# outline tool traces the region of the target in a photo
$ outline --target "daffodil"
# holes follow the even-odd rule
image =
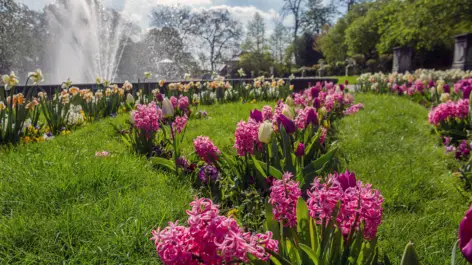
[[[9,74],[11,75],[3,75],[2,78],[2,82],[3,82],[5,86],[5,90],[9,90],[15,86],[18,85],[19,81],[14,72],[13,71]]]
[[[152,77],[152,73],[150,72],[144,72],[144,75],[145,79],[150,79]]]
[[[96,84],[99,85],[102,83],[102,78],[97,76],[96,79]]]
[[[238,71],[239,76],[241,77],[245,77],[246,75],[243,69],[244,68],[240,68]]]
[[[72,82],[69,77],[66,82],[63,83],[61,87],[63,88],[61,89],[67,89],[72,86]]]
[[[28,76],[32,79],[34,84],[38,84],[45,80],[41,70],[39,69],[38,69],[34,72],[32,72],[28,73]]]
[[[184,78],[184,80],[189,81],[191,76],[189,73],[185,73]]]
[[[0,101],[0,111],[3,111],[6,107],[3,101]]]

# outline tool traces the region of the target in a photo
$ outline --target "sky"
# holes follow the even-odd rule
[[[149,14],[153,7],[157,5],[186,5],[194,9],[205,8],[217,8],[226,7],[237,21],[245,25],[249,22],[256,12],[260,12],[266,23],[266,33],[269,34],[272,32],[274,25],[274,20],[281,19],[288,28],[294,23],[290,16],[283,18],[280,17],[280,12],[283,6],[283,0],[101,0],[109,7],[111,7],[121,12],[136,22],[144,29],[149,28]],[[16,0],[26,5],[35,10],[41,10],[47,4],[55,1],[53,0]]]

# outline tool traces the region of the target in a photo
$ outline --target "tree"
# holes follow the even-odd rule
[[[314,43],[315,37],[312,33],[305,31],[302,36],[298,37],[295,43],[296,47],[296,51],[295,56],[296,56],[296,60],[300,66],[312,66],[318,62],[318,60],[322,58],[322,56],[320,52],[314,50]]]
[[[269,41],[271,48],[273,56],[277,62],[282,63],[284,58],[284,53],[288,46],[290,42],[290,38],[288,37],[289,33],[288,29],[283,25],[282,21],[276,21],[275,23],[275,27],[274,31],[270,37]]]
[[[27,72],[37,68],[43,59],[44,55],[44,45],[46,37],[46,24],[44,14],[30,10],[25,5],[21,5],[12,0],[0,0],[0,74],[15,70],[19,76],[25,76]]]
[[[271,68],[274,64],[274,60],[270,53],[268,52],[260,53],[256,53],[250,52],[252,53],[247,53],[242,55],[239,64],[237,68],[242,68],[248,73],[253,72],[257,75],[263,75],[264,73],[268,74],[270,71],[270,66]]]
[[[193,29],[192,33],[196,36],[200,37],[203,41],[203,45],[208,49],[209,53],[207,58],[209,62],[211,71],[215,71],[218,63],[222,63],[225,58],[232,56],[238,48],[241,35],[241,27],[237,21],[233,19],[227,9],[210,9],[208,10],[204,10],[195,17],[194,22],[198,26]]]
[[[293,15],[294,19],[293,38],[293,42],[291,43],[295,43],[298,35],[298,32],[300,28],[302,22],[303,10],[303,6],[304,0],[284,0],[283,13],[284,11],[284,14],[290,13],[289,14]],[[296,45],[295,44],[294,49],[296,49]]]
[[[320,33],[320,32],[325,25],[329,24],[331,20],[336,12],[336,8],[332,1],[329,5],[323,4],[323,0],[308,0],[307,6],[307,10],[303,14],[301,20],[301,25],[304,31],[308,31],[316,33]]]
[[[261,53],[267,48],[265,44],[266,43],[265,30],[265,24],[264,20],[260,14],[256,12],[252,20],[248,23],[247,28],[247,37],[244,45],[244,49],[258,53]]]
[[[326,60],[329,64],[333,64],[338,61],[344,61],[346,57],[347,51],[347,47],[345,44],[345,31],[348,26],[346,18],[340,18],[336,24],[328,31],[326,35],[322,36],[318,41],[317,44],[322,53]]]
[[[381,35],[378,33],[379,27],[379,22],[382,18],[379,11],[384,7],[384,3],[381,0],[373,3],[364,3],[362,8],[359,4],[356,8],[360,9],[359,15],[348,27],[345,32],[345,43],[348,49],[347,55],[352,56],[355,54],[362,54],[368,58],[377,57],[376,45],[379,41]]]

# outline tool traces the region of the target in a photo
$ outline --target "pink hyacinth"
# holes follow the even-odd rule
[[[189,100],[187,96],[183,96],[181,95],[178,100],[178,107],[183,110],[189,109],[188,108],[189,104]]]
[[[178,106],[178,100],[175,96],[171,96],[170,100],[172,104],[174,109]]]
[[[215,160],[216,162],[221,152],[213,143],[209,138],[210,137],[203,136],[199,136],[193,141],[194,145],[195,151],[199,156],[202,159],[209,164],[213,164]]]
[[[138,105],[136,111],[132,113],[133,117],[134,123],[140,134],[145,133],[148,139],[151,135],[151,134],[158,131],[159,127],[159,121],[162,115],[160,109],[158,109],[155,103],[152,102],[147,105]]]
[[[256,121],[251,120],[247,122],[241,120],[237,125],[235,133],[235,141],[234,148],[236,148],[239,156],[245,156],[248,154],[254,154],[255,147],[261,145],[258,139],[258,135],[259,125]]]
[[[108,151],[97,151],[95,154],[96,157],[108,157],[110,155]]]
[[[272,107],[265,105],[262,109],[263,120],[265,121],[266,120],[272,121],[273,116]]]
[[[302,130],[303,129],[307,126],[308,122],[308,112],[311,110],[315,111],[316,114],[316,112],[313,107],[306,107],[303,109],[298,110],[297,115],[297,116],[295,119],[295,123],[298,129]]]
[[[456,102],[450,101],[439,105],[430,111],[428,117],[430,123],[436,126],[440,126],[440,123],[448,120],[457,118],[458,119],[464,119],[468,117],[469,109],[469,99],[462,99]]]
[[[244,232],[234,219],[219,215],[219,207],[208,199],[202,198],[196,199],[189,205],[193,208],[187,211],[188,219],[188,227],[180,226],[176,223],[170,222],[168,227],[156,231],[152,231],[152,239],[155,244],[157,252],[164,264],[173,265],[213,264],[246,263],[249,261],[248,254],[253,255],[257,259],[267,261],[270,256],[265,249],[278,252],[278,241],[272,239],[272,233],[268,232],[265,234],[253,234]]]
[[[177,116],[173,124],[174,128],[178,133],[182,133],[187,123],[188,119],[189,118],[185,115],[183,116]]]
[[[321,128],[320,143],[321,144],[323,144],[325,142],[327,135],[327,129],[323,127]]]
[[[357,113],[359,110],[364,109],[364,105],[360,103],[353,105],[349,107],[349,108],[344,111],[344,114],[347,115],[351,115]]]
[[[269,202],[273,207],[273,212],[275,219],[284,224],[284,226],[291,227],[295,227],[297,224],[296,211],[296,207],[298,200],[301,196],[301,190],[299,186],[299,182],[292,180],[293,174],[289,172],[287,172],[283,175],[282,180],[275,180],[270,190],[271,190]]]
[[[383,198],[378,190],[373,190],[370,183],[365,185],[361,182],[353,183],[355,179],[349,171],[342,174],[336,173],[328,175],[325,182],[321,183],[321,177],[316,177],[308,194],[309,198],[307,202],[310,215],[313,218],[320,224],[329,220],[338,204],[340,204],[339,212],[335,218],[344,236],[348,236],[353,228],[358,230],[362,221],[364,224],[364,231],[363,235],[365,239],[370,240],[374,239],[376,235],[378,226],[381,224]]]

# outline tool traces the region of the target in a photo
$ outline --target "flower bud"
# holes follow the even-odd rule
[[[127,104],[131,104],[135,103],[135,100],[133,96],[131,95],[133,94],[128,94],[126,98],[126,102]]]
[[[156,99],[158,102],[162,102],[164,99],[162,94],[161,93],[157,93],[156,95]]]
[[[293,119],[295,116],[295,114],[292,108],[286,105],[285,105],[282,110],[282,114],[289,118],[289,119]]]
[[[319,98],[315,98],[313,103],[313,107],[316,109],[319,109],[321,106],[321,102]]]
[[[305,152],[305,145],[303,143],[299,143],[297,148],[295,152],[295,154],[297,157],[301,157],[304,156]]]
[[[252,111],[250,111],[250,118],[251,118],[257,122],[261,122],[263,121],[263,117],[262,112],[256,109]]]
[[[288,118],[283,114],[281,114],[277,119],[277,124],[279,127],[282,126],[284,127],[285,131],[289,134],[295,133],[296,131],[296,127],[294,121]]]
[[[293,101],[292,97],[288,96],[286,99],[285,103],[290,106],[293,106],[294,105],[294,101]]]
[[[462,253],[464,257],[468,262],[472,262],[472,233],[469,231],[472,231],[472,206],[466,213],[463,219],[460,224],[459,229],[459,245]]]
[[[167,98],[165,98],[162,103],[162,113],[164,118],[169,118],[174,116],[174,108],[172,102]]]
[[[259,126],[258,137],[259,141],[263,143],[268,144],[271,140],[273,132],[274,131],[272,123],[267,121],[263,123]]]
[[[444,84],[443,89],[445,93],[450,93],[450,86],[448,84]]]
[[[318,112],[319,112],[319,115],[320,113],[323,117],[326,116],[327,112],[327,109],[325,107],[321,107],[323,108],[320,108]]]

